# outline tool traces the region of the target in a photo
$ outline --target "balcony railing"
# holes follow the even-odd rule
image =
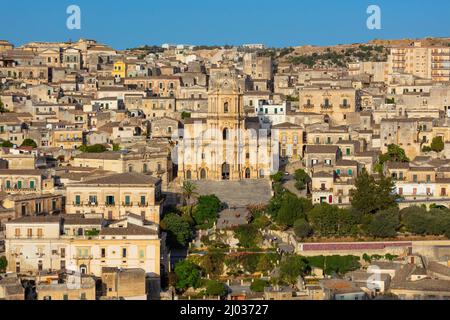
[[[327,105],[325,104],[321,104],[321,108],[324,109],[332,109],[333,107],[333,105],[331,104]]]
[[[350,104],[342,104],[341,103],[340,108],[344,109],[348,109],[352,107],[351,106]]]
[[[306,108],[310,108],[308,109],[314,108],[315,105],[313,104],[304,104],[303,107]]]

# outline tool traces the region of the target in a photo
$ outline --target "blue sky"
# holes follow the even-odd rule
[[[365,42],[376,38],[381,39],[416,38],[430,36],[441,37],[450,36],[450,1],[446,0],[320,0],[167,0],[38,0],[15,0],[2,2],[2,11],[11,14],[2,14],[0,32],[0,39],[7,39],[17,45],[31,41],[64,41],[69,39],[76,40],[81,37],[95,39],[119,49],[146,44],[178,43],[193,44],[229,44],[260,43],[278,47],[310,44],[319,45]],[[80,6],[82,14],[82,30],[67,30],[66,25],[67,16],[66,9],[71,3]],[[382,12],[382,30],[369,30],[366,26],[367,15],[366,10],[370,4],[380,5]]]

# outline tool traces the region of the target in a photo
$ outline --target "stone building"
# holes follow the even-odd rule
[[[233,180],[267,178],[271,173],[271,145],[268,138],[261,136],[260,127],[258,119],[244,118],[243,92],[239,90],[238,80],[226,71],[220,76],[216,75],[212,80],[208,97],[208,113],[206,118],[192,118],[185,121],[184,126],[184,136],[178,147],[178,176],[183,180]]]

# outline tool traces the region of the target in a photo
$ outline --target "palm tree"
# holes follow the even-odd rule
[[[193,196],[197,195],[196,188],[197,190],[197,188],[194,183],[193,183],[190,181],[184,181],[182,189],[184,199],[188,206],[189,204],[190,206],[190,201]]]

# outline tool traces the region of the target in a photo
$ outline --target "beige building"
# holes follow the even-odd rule
[[[158,226],[150,225],[139,218],[129,215],[120,220],[107,222],[102,219],[92,219],[74,216],[58,217],[53,216],[23,217],[6,223],[6,235],[5,239],[6,255],[8,262],[8,271],[20,274],[27,274],[36,275],[52,271],[65,270],[93,276],[100,278],[104,267],[129,268],[143,269],[147,277],[159,283],[160,267],[160,243]]]
[[[282,123],[272,127],[272,137],[276,137],[279,142],[280,146],[280,151],[279,155],[283,158],[287,158],[293,162],[301,160],[303,152],[304,132],[303,128],[298,125],[290,123]]]
[[[7,170],[0,170],[0,182],[1,190],[7,193],[12,194],[25,194],[46,193],[50,193],[54,191],[54,179],[46,174],[45,171],[39,170]]]
[[[328,116],[333,123],[341,124],[345,124],[357,110],[356,90],[352,87],[344,88],[346,87],[320,86],[309,86],[303,88],[300,92],[299,100],[300,112],[309,112],[321,114]]]
[[[273,77],[273,62],[271,56],[262,56],[255,53],[248,53],[244,55],[243,62],[243,68],[244,74],[248,75],[253,79],[260,79],[271,80]]]
[[[74,156],[71,165],[78,168],[94,168],[117,173],[141,173],[162,179],[164,189],[173,180],[173,165],[168,152],[165,147],[157,146],[153,147],[149,146],[149,148],[145,148],[129,152],[117,152],[113,151],[101,153],[85,153]],[[177,131],[177,128],[172,129]]]
[[[184,136],[178,147],[178,176],[183,180],[233,180],[267,178],[271,173],[271,155],[269,139],[260,136],[260,130],[259,120],[245,119],[244,114],[243,95],[239,89],[237,79],[225,72],[222,76],[216,75],[211,82],[211,87],[208,97],[208,113],[206,118],[192,118],[184,121]]]
[[[146,279],[146,275],[144,269],[122,269],[105,267],[102,271],[103,292],[102,296],[108,299],[120,299],[122,298],[126,300],[147,300]]]
[[[150,176],[136,173],[122,173],[84,181],[79,183],[68,185],[66,193],[66,210],[67,214],[81,214],[95,216],[100,216],[106,219],[121,219],[125,217],[129,214],[134,214],[156,225],[159,225],[163,200],[161,190],[161,180]]]
[[[38,283],[36,287],[37,300],[53,300],[60,301],[67,300],[71,301],[82,300],[96,300],[96,280],[92,277],[81,275],[69,275],[64,283],[60,283],[56,282],[52,283]]]
[[[390,73],[405,73],[414,75],[421,78],[430,79],[436,82],[450,82],[450,47],[426,46],[422,46],[422,42],[415,42],[412,46],[393,47],[391,50],[389,61],[391,65]]]

